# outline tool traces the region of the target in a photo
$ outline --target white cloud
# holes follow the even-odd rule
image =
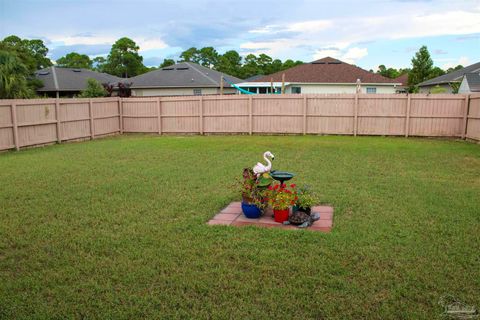
[[[280,56],[288,56],[294,50],[301,48],[310,48],[313,58],[329,55],[355,61],[367,55],[366,49],[355,47],[356,43],[388,39],[396,39],[448,35],[459,35],[480,33],[480,12],[476,10],[463,11],[459,10],[449,11],[440,8],[434,13],[430,8],[423,10],[419,10],[413,13],[406,10],[388,15],[352,18],[336,18],[328,20],[313,20],[301,22],[292,22],[284,24],[272,24],[249,32],[253,36],[257,35],[261,38],[257,41],[253,38],[240,46],[244,49],[248,49],[253,53],[264,52],[271,55]],[[282,32],[292,32],[287,39]]]
[[[140,39],[136,40],[134,38],[134,42],[135,40],[138,46],[139,44],[140,49],[139,51],[141,52],[149,50],[161,49],[165,49],[169,46],[162,40],[158,38],[157,39],[147,38],[149,39],[143,38]]]
[[[464,56],[463,56],[458,59],[459,60],[450,59],[450,61],[445,63],[442,65],[442,69],[446,70],[446,69],[455,67],[458,65],[467,66],[471,64],[469,58]],[[438,61],[438,59],[435,60]]]
[[[76,45],[104,45],[106,44],[111,45],[117,41],[121,37],[119,36],[88,35],[77,35],[71,36],[56,35],[47,37],[53,42],[57,42],[67,46]],[[163,49],[169,47],[161,38],[130,37],[140,48],[140,52],[157,49]]]
[[[118,38],[110,36],[72,36],[55,35],[47,37],[53,42],[57,42],[61,43],[66,46],[75,45],[90,45],[109,44],[113,44]]]
[[[333,49],[325,49],[317,50],[314,55],[314,59],[320,59],[328,56],[339,59],[345,62],[353,64],[357,60],[362,58],[369,54],[367,48],[352,47],[347,50]]]
[[[326,30],[332,26],[332,21],[326,20],[310,20],[312,21],[307,21],[295,23],[291,24],[287,26],[286,31],[296,32],[313,33]]]

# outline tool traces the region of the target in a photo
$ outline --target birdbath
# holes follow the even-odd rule
[[[275,170],[270,173],[272,178],[278,181],[282,184],[284,184],[284,182],[289,180],[292,179],[295,175],[295,174],[283,171],[279,171]]]

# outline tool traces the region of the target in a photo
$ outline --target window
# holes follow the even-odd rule
[[[369,94],[376,94],[376,88],[368,87],[366,89],[366,93]]]
[[[202,90],[200,88],[196,88],[194,89],[193,90],[193,94],[196,95],[202,95]]]
[[[301,94],[301,87],[292,87],[291,90],[292,94]]]

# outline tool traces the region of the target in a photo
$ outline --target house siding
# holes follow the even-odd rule
[[[356,93],[356,84],[347,84],[343,85],[329,84],[292,84],[286,87],[286,93],[292,93],[292,87],[301,87],[301,94],[325,94],[330,93],[334,94],[347,93]],[[362,84],[361,89],[362,93],[366,93],[366,88],[376,88],[376,94],[389,94],[396,93],[396,88],[392,85],[372,85]]]
[[[147,89],[132,89],[132,96],[189,96],[194,95],[194,89],[201,89],[202,95],[219,94],[221,89],[217,88],[149,88]],[[231,94],[236,93],[236,90],[231,88],[224,88],[224,94]]]
[[[466,78],[467,77],[464,77],[459,88],[458,94],[459,93],[470,93],[471,91],[469,87],[468,82]]]
[[[442,84],[438,85],[433,85],[423,86],[419,87],[419,93],[430,93],[432,89],[433,89],[438,86],[445,89],[446,90],[445,93],[453,93],[452,90],[451,86],[448,84]]]

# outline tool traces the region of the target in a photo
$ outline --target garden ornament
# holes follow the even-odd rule
[[[274,155],[269,151],[268,151],[263,154],[264,158],[267,163],[267,165],[263,165],[262,163],[258,162],[253,168],[254,173],[258,176],[264,173],[270,172],[272,167],[272,163],[269,159],[270,157],[273,162],[274,158]]]
[[[309,215],[306,213],[302,211],[295,211],[297,212],[293,212],[287,221],[283,222],[284,225],[290,225],[288,224],[296,225],[300,228],[305,228],[310,226],[314,223],[312,222],[319,220],[321,214],[317,213],[312,213]]]

